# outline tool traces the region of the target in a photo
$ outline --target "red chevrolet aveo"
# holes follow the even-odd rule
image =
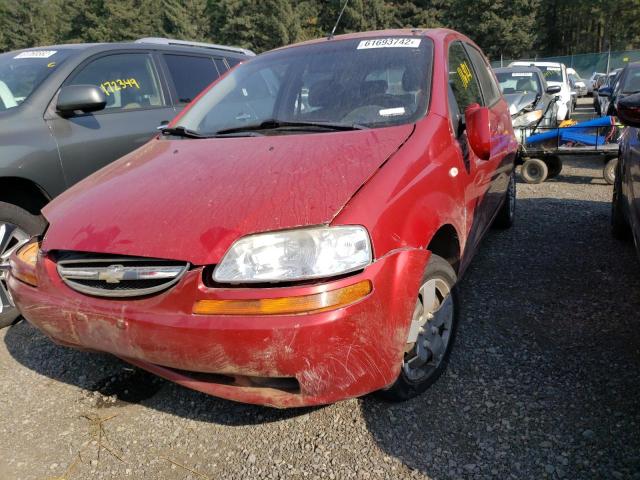
[[[390,399],[403,400],[423,392],[444,371],[457,326],[455,286],[490,225],[511,226],[515,207],[514,163],[517,147],[508,109],[487,61],[474,42],[451,30],[388,30],[321,39],[272,51],[241,65],[213,85],[155,139],[67,191],[43,210],[49,225],[43,239],[34,239],[11,258],[10,291],[25,318],[62,345],[111,353],[135,365],[188,387],[231,400],[282,407],[323,404],[380,390]]]

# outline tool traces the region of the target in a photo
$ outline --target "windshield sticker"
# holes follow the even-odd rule
[[[395,107],[397,108],[392,108],[382,109],[378,112],[380,116],[397,116],[404,115],[405,113],[405,108],[403,107]]]
[[[515,72],[511,74],[514,77],[532,77],[534,73],[530,72]]]
[[[459,77],[462,82],[465,89],[467,89],[469,84],[473,78],[473,75],[466,62],[461,63],[456,70]]]
[[[407,48],[418,48],[421,43],[421,39],[415,38],[385,38],[383,39],[378,39],[364,40],[360,41],[357,47],[358,50],[363,49],[388,48],[394,48],[398,47]]]
[[[52,68],[56,66],[56,62],[49,62],[47,65],[48,68]]]
[[[135,78],[129,78],[127,79],[117,79],[103,82],[100,86],[104,93],[108,96],[112,93],[129,88],[133,88],[140,89],[140,86],[138,82]]]
[[[48,58],[52,56],[58,52],[54,50],[41,50],[39,51],[28,51],[22,52],[14,57],[14,59],[37,58]]]

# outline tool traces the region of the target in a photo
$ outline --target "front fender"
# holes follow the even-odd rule
[[[466,235],[465,185],[468,181],[468,175],[457,148],[453,142],[447,119],[433,115],[417,126],[415,133],[360,190],[334,219],[333,224],[362,224],[368,229],[373,243],[374,255],[378,258],[393,250],[410,247],[425,249],[433,236],[442,225],[451,224],[457,232],[460,240],[460,251],[464,250]]]

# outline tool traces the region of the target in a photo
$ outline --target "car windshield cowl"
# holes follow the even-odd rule
[[[356,124],[336,124],[325,122],[306,122],[284,121],[274,119],[270,119],[257,124],[243,126],[220,130],[214,136],[222,136],[236,133],[265,130],[286,129],[310,131],[324,131],[328,130],[335,131],[346,131],[367,129],[368,127]]]
[[[161,133],[166,136],[176,136],[188,138],[207,138],[207,136],[199,134],[199,133],[191,130],[182,126],[178,125],[173,127],[166,127],[161,129]]]

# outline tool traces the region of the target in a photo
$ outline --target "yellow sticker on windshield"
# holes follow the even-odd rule
[[[465,89],[466,89],[473,78],[473,75],[466,62],[461,63],[457,69],[457,73],[459,77],[462,82]]]
[[[118,79],[106,81],[100,84],[100,86],[104,93],[108,96],[113,93],[117,91],[123,90],[129,88],[133,88],[140,89],[140,85],[138,81],[134,78],[130,78],[126,79]]]

